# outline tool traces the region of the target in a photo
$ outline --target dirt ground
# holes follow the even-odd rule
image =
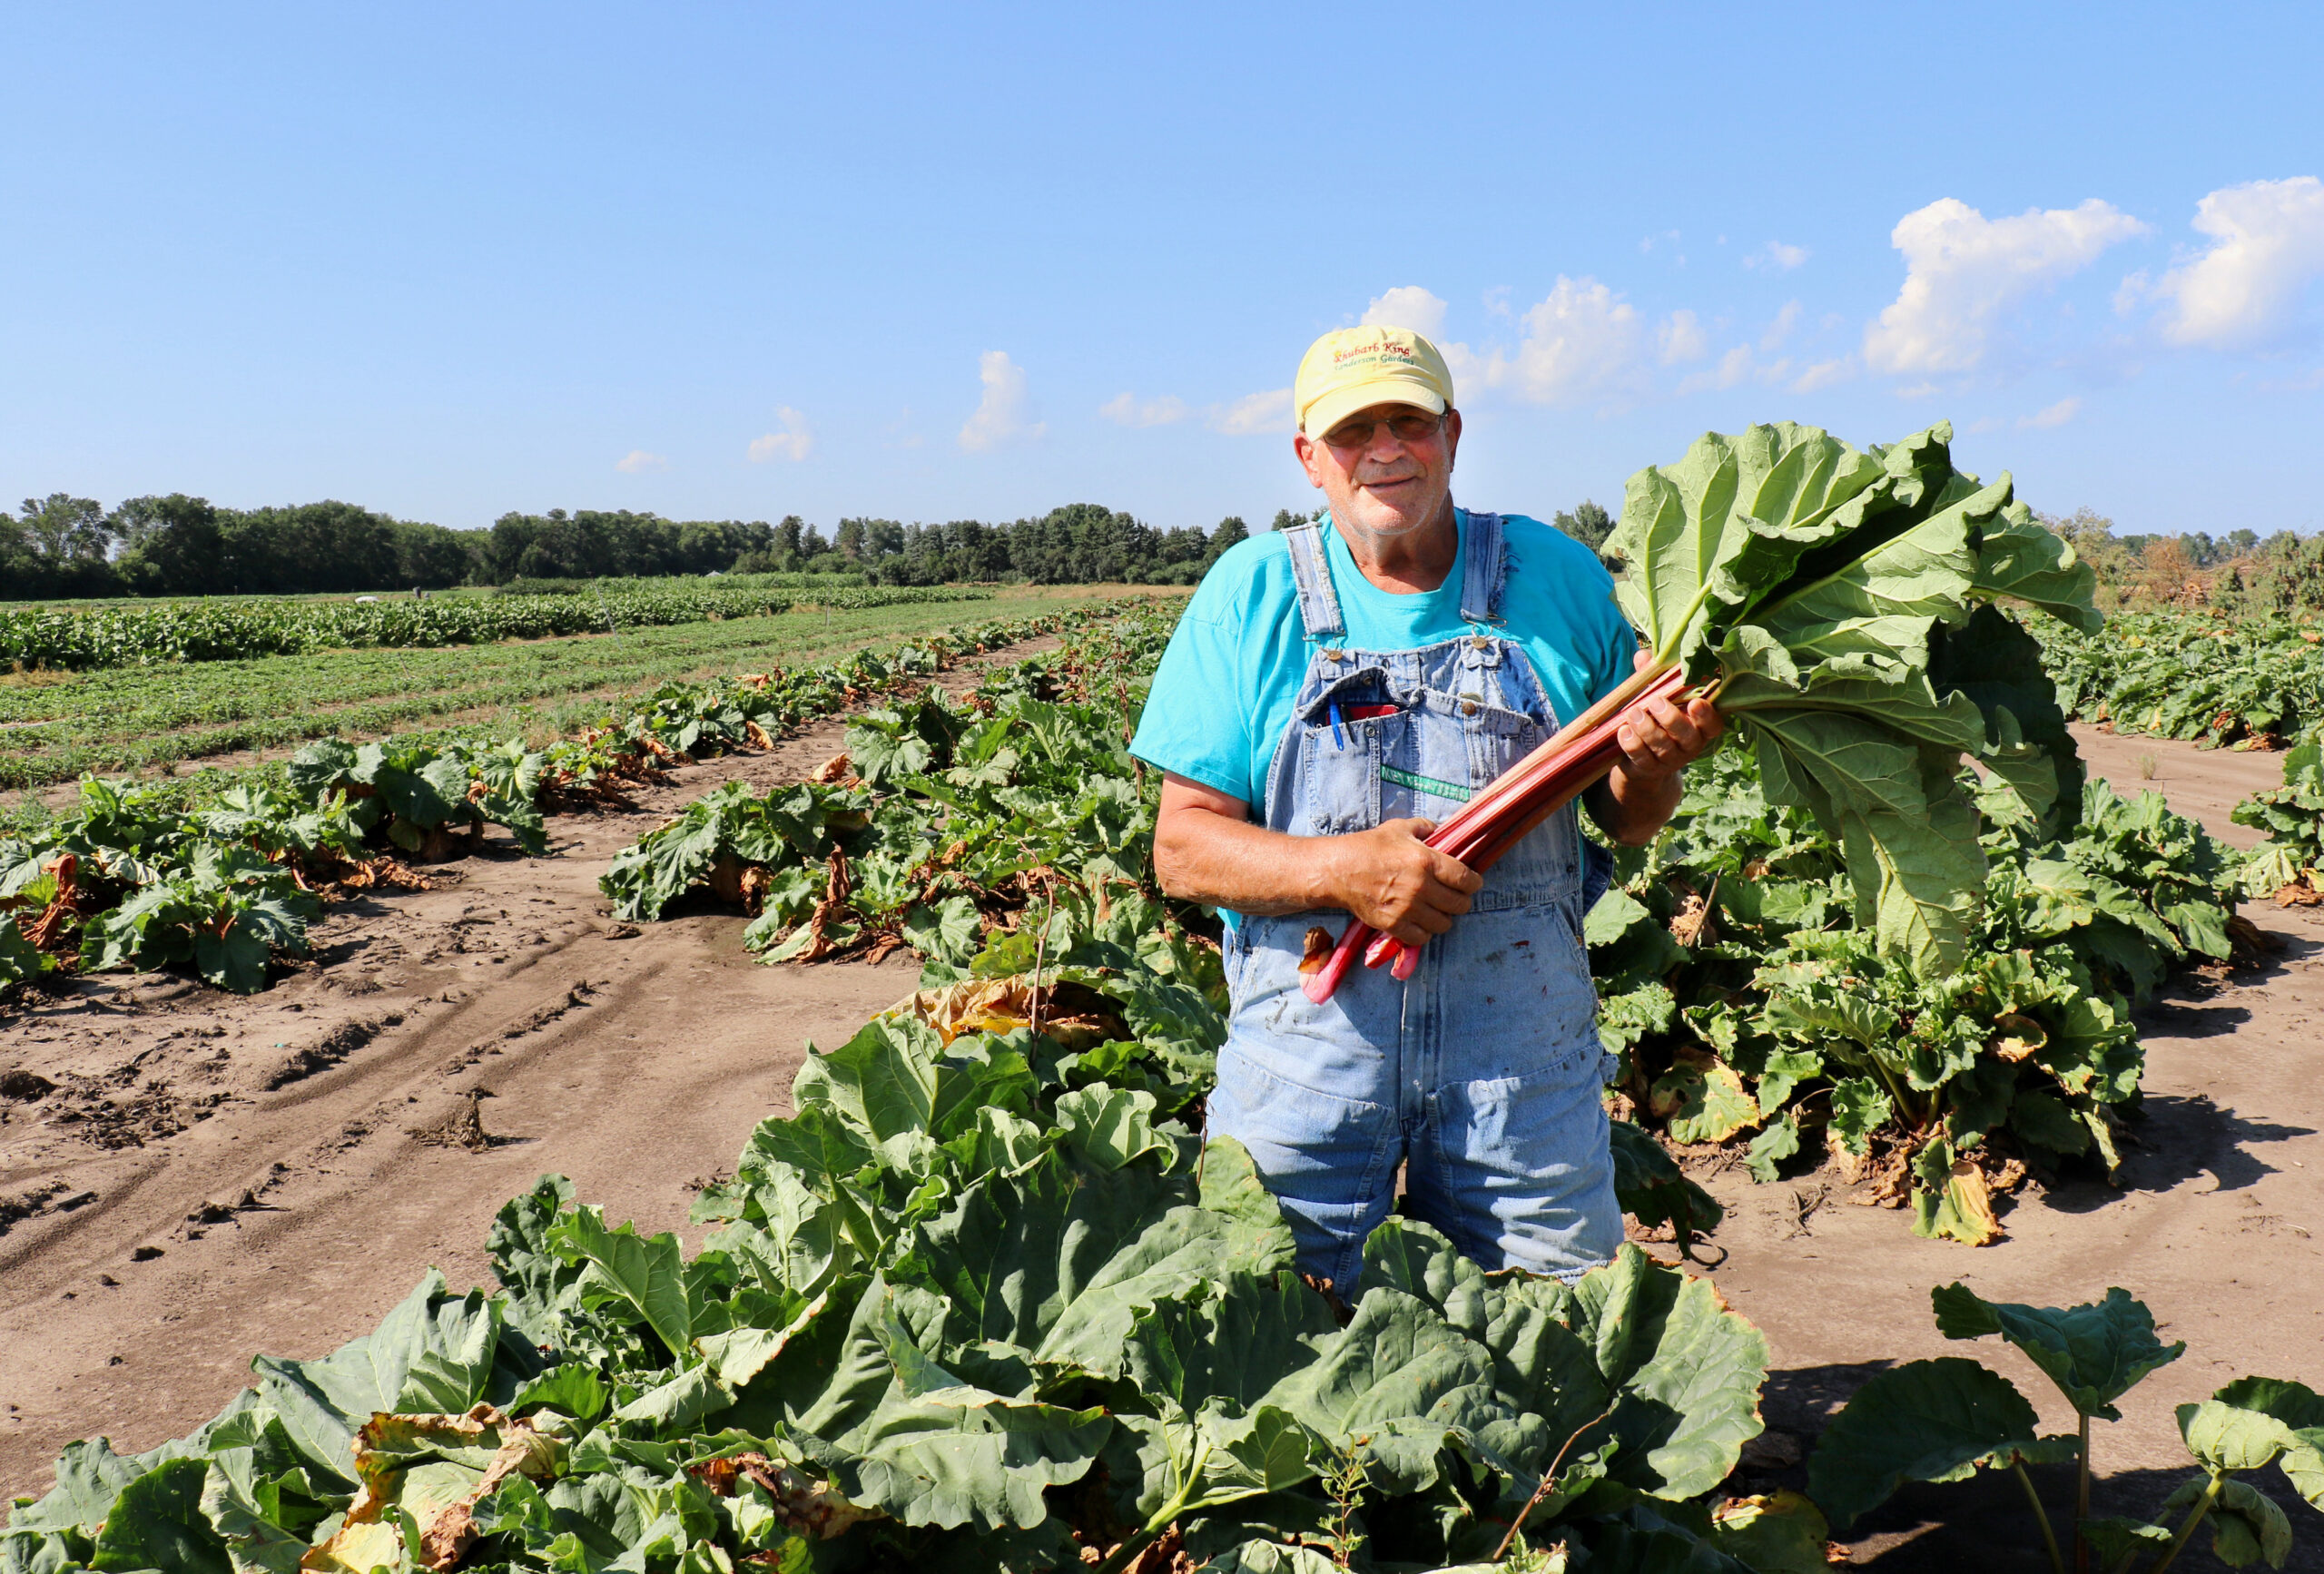
[[[610,853],[720,780],[791,780],[839,747],[833,723],[764,753],[702,763],[622,814],[552,821],[558,857],[469,859],[441,889],[336,909],[317,937],[324,967],[244,1001],[168,979],[97,980],[0,1018],[0,1070],[31,1071],[54,1089],[0,1108],[0,1492],[43,1491],[61,1444],[96,1432],[132,1451],[184,1432],[231,1398],[255,1352],[311,1357],[368,1329],[433,1263],[458,1284],[490,1281],[481,1248],[493,1210],[544,1171],[563,1171],[611,1216],[681,1231],[694,1187],[731,1163],[755,1121],[782,1111],[805,1042],[832,1046],[912,986],[912,963],[766,969],[741,950],[742,918],[705,913],[632,931],[612,922],[594,882]],[[1973,1353],[2012,1376],[2055,1428],[2070,1419],[2031,1364],[1995,1341],[1949,1346],[1934,1332],[1926,1291],[1957,1278],[1988,1297],[2063,1305],[2128,1287],[2189,1350],[2126,1398],[2121,1423],[2098,1423],[2101,1512],[2152,1512],[2186,1471],[2171,1408],[2253,1372],[2324,1384],[2324,918],[2259,904],[2245,910],[2279,944],[2268,962],[2220,987],[2182,983],[2141,1017],[2148,1057],[2146,1117],[2119,1188],[2091,1180],[2014,1199],[2004,1242],[1978,1250],[1913,1238],[1902,1215],[1854,1205],[1819,1178],[1755,1187],[1738,1166],[1709,1180],[1729,1210],[1717,1283],[1768,1335],[1775,1360],[1764,1409],[1775,1432],[1738,1490],[1802,1484],[1784,1446],[1807,1442],[1854,1388],[1890,1361]],[[1849,1540],[1850,1562],[1884,1570],[2046,1569],[2016,1485],[2006,1479],[1905,1492]],[[2226,819],[2237,798],[2280,780],[2280,759],[2078,731],[2093,769],[2128,793],[2151,785],[2239,846],[2253,839]],[[2324,1523],[2269,1476],[2303,1542],[2290,1567],[2324,1571]],[[478,1152],[444,1142],[471,1107],[492,1142]],[[2057,1469],[2038,1478],[2055,1516],[2070,1514],[2071,1481]],[[2212,1568],[2206,1534],[2175,1568]]]

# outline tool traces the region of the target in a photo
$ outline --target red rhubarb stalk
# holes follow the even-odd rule
[[[1618,728],[1650,701],[1677,691],[1682,676],[1675,664],[1657,664],[1641,670],[1481,792],[1428,838],[1426,843],[1482,873],[1540,823],[1610,772],[1620,757]],[[1322,969],[1308,976],[1303,989],[1318,1005],[1329,1000],[1359,953],[1372,968],[1393,962],[1393,977],[1407,979],[1418,963],[1418,952],[1360,920],[1353,920]]]

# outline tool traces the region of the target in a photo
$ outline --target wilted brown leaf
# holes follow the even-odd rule
[[[1298,969],[1303,975],[1319,971],[1326,963],[1336,943],[1327,929],[1315,925],[1307,930],[1304,938],[1304,955]]]
[[[1994,1019],[1997,1035],[1992,1046],[1993,1052],[2001,1058],[2013,1064],[2021,1063],[2040,1050],[2047,1042],[2046,1032],[2034,1018],[2021,1013],[2004,1013]]]

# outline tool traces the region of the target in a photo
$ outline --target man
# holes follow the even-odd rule
[[[1298,1235],[1303,1270],[1349,1286],[1361,1272],[1363,1242],[1391,1209],[1401,1163],[1410,1207],[1480,1263],[1571,1277],[1610,1258],[1621,1237],[1601,1097],[1605,1065],[1581,925],[1607,864],[1569,806],[1482,876],[1423,844],[1435,824],[1628,674],[1637,649],[1590,551],[1534,519],[1457,509],[1450,483],[1462,429],[1448,369],[1433,344],[1408,330],[1371,327],[1327,333],[1306,352],[1295,386],[1295,456],[1330,507],[1319,522],[1253,538],[1226,552],[1199,586],[1161,662],[1132,750],[1165,773],[1154,860],[1167,891],[1220,909],[1232,1018],[1207,1112],[1209,1131],[1243,1141]],[[1709,703],[1658,703],[1620,733],[1621,762],[1583,800],[1600,830],[1624,844],[1649,841],[1677,806],[1684,765],[1714,746],[1722,723]],[[1358,967],[1321,1007],[1302,993],[1303,965],[1353,914],[1422,951],[1409,981]]]

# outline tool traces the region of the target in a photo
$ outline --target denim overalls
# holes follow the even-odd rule
[[[1342,910],[1242,917],[1224,940],[1232,1020],[1207,1109],[1208,1131],[1243,1141],[1297,1235],[1302,1270],[1352,1287],[1361,1271],[1363,1242],[1389,1213],[1402,1160],[1410,1210],[1488,1268],[1513,1267],[1571,1277],[1610,1258],[1622,1239],[1600,1091],[1607,1070],[1581,928],[1587,903],[1605,888],[1602,868],[1585,869],[1578,820],[1571,806],[1545,821],[1489,871],[1470,911],[1428,945],[1409,981],[1357,965],[1324,1006],[1305,998],[1299,968],[1311,928],[1337,936],[1352,920]],[[1467,512],[1462,613],[1470,635],[1413,651],[1349,650],[1318,524],[1285,530],[1311,661],[1268,778],[1264,823],[1295,836],[1339,835],[1415,814],[1440,821],[1551,733],[1558,723],[1522,647],[1494,635],[1506,561],[1499,515]]]

